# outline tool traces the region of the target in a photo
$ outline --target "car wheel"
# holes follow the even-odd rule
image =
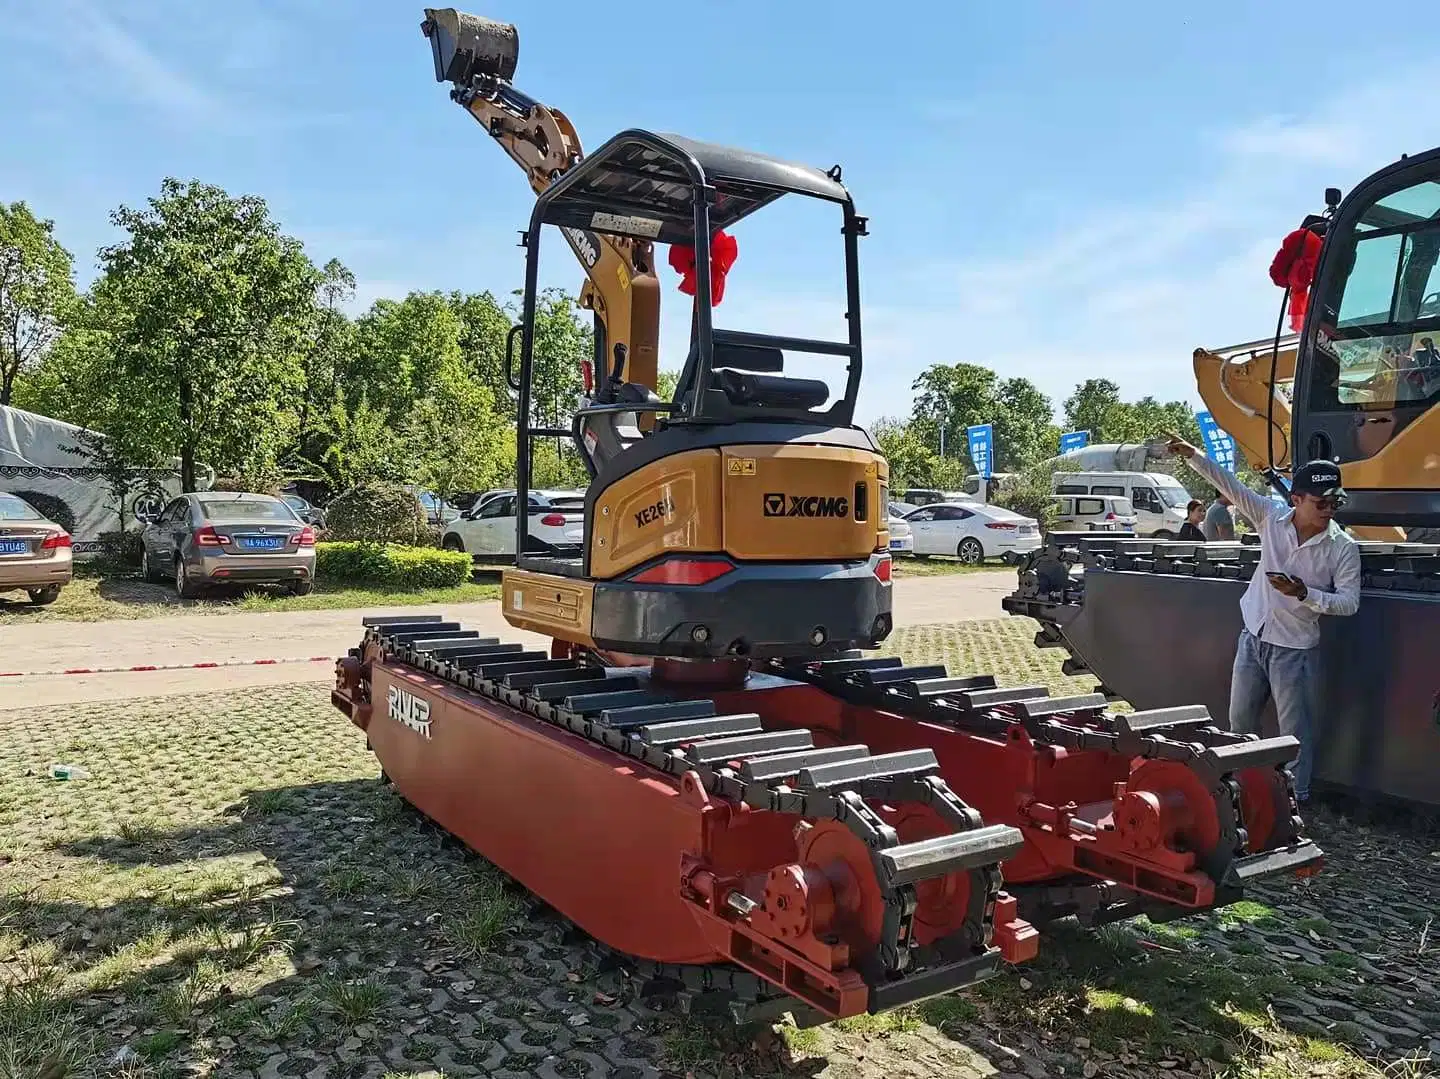
[[[307,595],[313,591],[314,583],[312,580],[302,580],[296,581],[290,586],[290,593],[297,596]]]
[[[1151,538],[1159,540],[1170,540],[1174,538],[1174,534],[1168,530],[1161,529],[1152,534]]]
[[[52,585],[44,588],[27,590],[32,605],[40,606],[52,604],[59,596],[61,589],[60,585]]]
[[[142,557],[140,571],[141,579],[148,582],[154,582],[160,579],[160,575],[157,573],[149,555],[148,548],[142,545]]]
[[[175,563],[174,585],[177,595],[182,598],[195,598],[199,593],[199,589],[192,581],[185,566],[183,558],[177,556]]]
[[[983,548],[980,542],[972,537],[967,537],[961,541],[957,548],[957,555],[962,563],[968,565],[978,565],[983,561],[984,555]]]
[[[465,548],[463,542],[458,535],[452,533],[444,536],[442,543],[443,549],[458,552],[464,552]]]

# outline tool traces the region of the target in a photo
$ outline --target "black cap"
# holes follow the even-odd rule
[[[1331,462],[1317,459],[1306,464],[1295,472],[1291,488],[1293,493],[1344,499],[1348,496],[1342,487],[1339,467]]]

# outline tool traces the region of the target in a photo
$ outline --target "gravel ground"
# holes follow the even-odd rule
[[[1377,821],[1367,825],[1323,809],[1309,814],[1330,863],[1313,881],[1270,883],[1226,911],[1161,926],[1140,922],[1089,933],[1061,928],[1048,932],[1041,959],[972,990],[897,1013],[812,1028],[738,1029],[723,1020],[685,1014],[678,1001],[641,998],[638,984],[556,920],[533,912],[491,869],[418,819],[382,784],[361,736],[331,708],[324,685],[301,686],[0,712],[0,1078],[69,1075],[319,1077],[820,1075],[847,1079],[1009,1073],[1035,1076],[1425,1076],[1440,1054],[1440,835]],[[894,647],[913,661],[943,657],[953,669],[993,669],[1007,684],[1040,680],[1059,690],[1089,687],[1059,674],[1060,655],[1031,647],[1032,623],[1016,620],[901,630]],[[64,783],[48,777],[50,763],[82,765],[91,775]]]

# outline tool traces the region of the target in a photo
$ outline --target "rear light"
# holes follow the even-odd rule
[[[199,546],[212,547],[218,547],[230,542],[230,537],[218,534],[212,525],[206,525],[198,529],[195,535],[196,541]]]
[[[694,586],[706,584],[733,570],[735,565],[725,560],[701,558],[672,558],[641,571],[629,580],[635,583]]]
[[[1013,530],[1017,527],[1014,523],[1004,522],[987,522],[986,527],[991,529],[1008,530]]]
[[[61,532],[48,534],[40,545],[40,550],[45,551],[72,547],[72,538],[68,532],[62,531]]]
[[[1105,519],[1108,521],[1112,521],[1117,519],[1116,514],[1112,511],[1113,512],[1108,512]]]
[[[886,556],[878,559],[874,567],[873,572],[874,576],[882,583],[890,583],[892,576],[892,561],[890,557]]]
[[[564,525],[566,522],[564,515],[557,513],[551,513],[545,515],[540,518],[540,523],[548,527],[558,527]]]
[[[307,525],[297,534],[292,537],[292,541],[302,546],[314,546],[316,541],[315,534],[313,527]]]

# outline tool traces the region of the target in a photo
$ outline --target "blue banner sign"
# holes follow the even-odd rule
[[[1199,425],[1207,456],[1213,461],[1232,472],[1236,471],[1236,449],[1234,439],[1218,427],[1210,411],[1201,411],[1196,413],[1196,418]]]
[[[969,426],[967,430],[969,454],[979,476],[987,479],[992,476],[992,452],[993,430],[991,424]]]
[[[1088,445],[1089,434],[1088,430],[1061,433],[1059,441],[1059,453],[1064,454]]]

